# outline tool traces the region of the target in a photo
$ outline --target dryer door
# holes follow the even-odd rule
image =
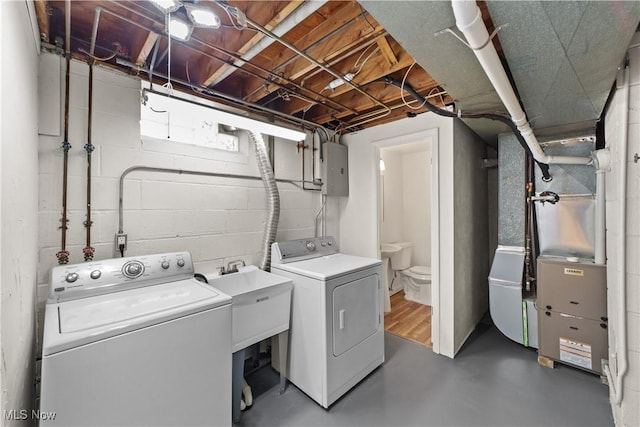
[[[332,296],[333,318],[333,355],[337,357],[363,341],[376,332],[380,323],[379,276],[375,274],[337,286],[333,291]]]

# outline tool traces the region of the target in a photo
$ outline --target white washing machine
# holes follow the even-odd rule
[[[44,328],[40,410],[47,413],[55,413],[55,417],[41,422],[41,426],[231,426],[231,298],[194,279],[192,261],[188,252],[166,254],[114,259],[53,267],[51,274],[50,292],[46,307]]]
[[[380,260],[341,254],[333,237],[323,237],[273,243],[271,272],[292,279],[293,283],[288,377],[291,382],[322,406],[327,408],[377,367],[384,362],[384,344],[382,270]]]

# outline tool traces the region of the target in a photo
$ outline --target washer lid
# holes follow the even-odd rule
[[[193,279],[184,280],[81,299],[58,303],[47,304],[45,318],[45,329],[43,341],[43,354],[47,355],[100,340],[127,332],[178,318],[231,303],[231,298],[209,286]]]
[[[327,280],[375,266],[381,266],[381,261],[377,259],[367,258],[338,253],[331,255],[298,261],[292,261],[286,264],[274,265],[272,269],[276,268],[293,273],[303,275],[318,280]]]

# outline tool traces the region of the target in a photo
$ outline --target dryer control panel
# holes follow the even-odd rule
[[[281,242],[277,242],[272,245],[272,264],[277,264],[313,258],[335,254],[339,252],[338,246],[335,239],[331,236],[325,236],[321,237],[317,237],[286,241]]]
[[[174,253],[158,254],[95,261],[78,264],[61,265],[51,268],[49,302],[59,302],[115,292],[133,288],[159,284],[193,277],[194,270],[190,252],[178,252]]]

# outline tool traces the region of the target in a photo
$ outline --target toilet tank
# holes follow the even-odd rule
[[[411,266],[412,249],[413,245],[411,242],[394,242],[393,244],[401,247],[402,249],[397,253],[390,258],[391,268],[394,270],[404,270],[410,268]]]

